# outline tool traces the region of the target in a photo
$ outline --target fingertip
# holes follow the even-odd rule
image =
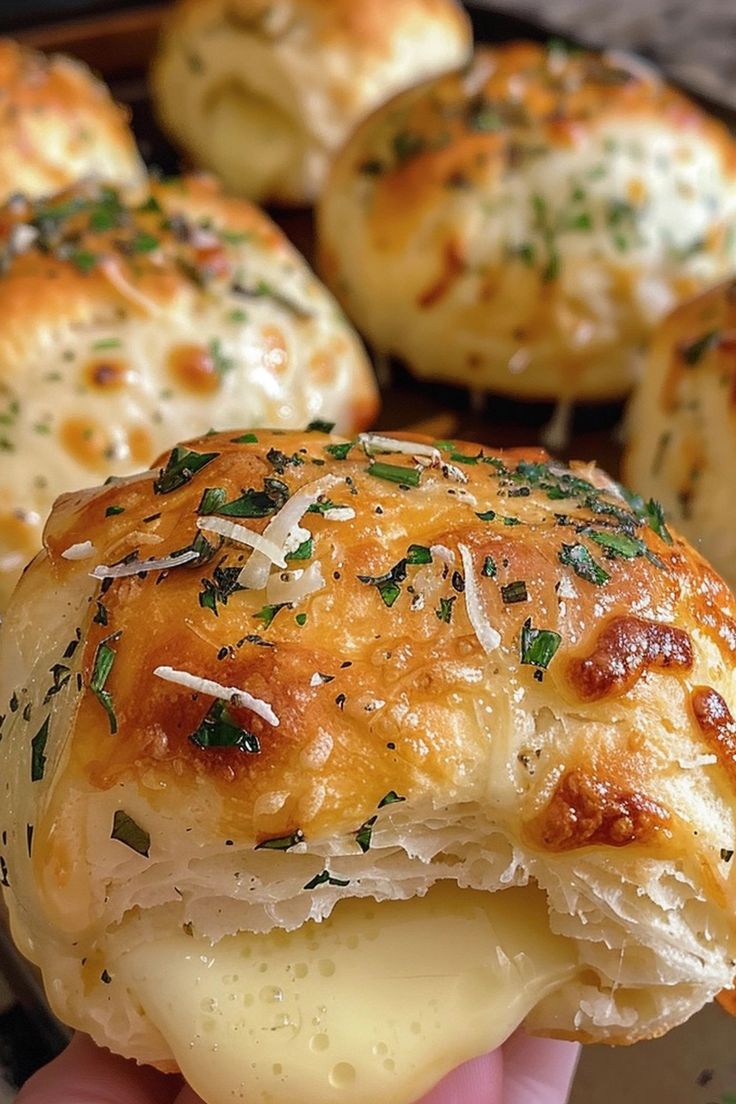
[[[544,1038],[530,1037],[520,1030],[504,1045],[504,1069],[503,1104],[563,1104],[567,1101],[579,1058],[580,1050],[579,1044]]]
[[[501,1104],[503,1079],[501,1051],[494,1051],[481,1057],[465,1063],[442,1080],[432,1091],[420,1100],[417,1104]]]
[[[16,1104],[170,1104],[181,1087],[181,1079],[162,1074],[150,1067],[137,1065],[96,1046],[87,1036],[77,1034],[62,1054],[32,1077],[22,1088],[16,1100]]]

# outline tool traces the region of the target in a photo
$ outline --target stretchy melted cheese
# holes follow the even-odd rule
[[[459,1064],[502,1043],[542,997],[576,972],[574,945],[550,933],[544,895],[531,887],[490,894],[438,884],[423,898],[377,904],[371,900],[343,900],[326,922],[309,922],[296,931],[229,936],[213,946],[186,933],[150,943],[126,954],[115,966],[116,979],[127,985],[167,1040],[185,1077],[209,1104],[243,1100],[251,1104],[320,1104],[333,1100],[361,1104],[410,1104]]]

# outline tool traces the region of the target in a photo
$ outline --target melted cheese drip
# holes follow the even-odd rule
[[[502,1044],[540,999],[576,972],[574,945],[549,931],[544,894],[530,887],[490,894],[439,883],[422,898],[386,903],[353,899],[340,902],[328,920],[308,923],[292,933],[242,934],[225,938],[214,945],[184,933],[140,946],[116,964],[116,974],[138,998],[147,1015],[165,1037],[186,1079],[208,1104],[243,1100],[250,1104],[320,1104],[330,1101],[357,1104],[411,1104],[460,1063]]]

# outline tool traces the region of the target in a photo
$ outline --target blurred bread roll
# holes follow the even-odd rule
[[[141,202],[131,207],[113,188],[85,185],[38,204],[13,199],[0,213],[0,248],[4,261],[0,275],[0,610],[25,563],[39,548],[42,524],[55,497],[63,491],[141,469],[183,430],[194,432],[241,423],[294,427],[322,418],[348,431],[367,425],[377,408],[377,392],[365,352],[333,300],[271,219],[245,201],[225,197],[210,180],[191,178],[153,184]]]
[[[457,0],[179,0],[164,28],[152,75],[153,99],[163,126],[197,166],[216,172],[231,190],[253,199],[298,205],[312,202],[320,192],[330,158],[362,117],[391,95],[428,77],[463,65],[471,51],[470,22]]]
[[[655,504],[633,505],[594,464],[560,465],[538,450],[497,451],[462,442],[256,431],[201,436],[160,457],[152,471],[59,499],[47,525],[43,548],[15,591],[0,638],[0,701],[2,705],[0,856],[15,939],[44,972],[52,1005],[62,1019],[124,1055],[183,1073],[209,1104],[233,1100],[410,1104],[454,1065],[503,1041],[522,1019],[533,1032],[595,1042],[626,1043],[665,1032],[731,983],[736,973],[735,840],[736,604],[722,581],[663,519]]]
[[[362,332],[378,350],[400,356],[418,376],[530,399],[614,400],[630,391],[644,347],[658,319],[678,301],[728,272],[736,262],[736,238],[727,232],[736,217],[736,145],[726,129],[633,58],[517,42],[497,49],[480,49],[470,69],[436,79],[396,97],[366,120],[337,156],[318,211],[320,270]]]
[[[61,55],[46,56],[9,39],[0,39],[0,86],[2,93],[0,104],[0,203],[18,192],[36,198],[52,194],[85,177],[93,177],[127,188],[135,188],[143,183],[145,171],[129,126],[129,111],[114,102],[107,87],[80,61]]]
[[[736,462],[736,282],[730,280],[680,306],[658,328],[642,378],[632,399],[628,415],[624,472],[627,483],[660,500],[677,526],[713,563],[732,587],[736,589],[736,523],[733,516],[733,473]]]

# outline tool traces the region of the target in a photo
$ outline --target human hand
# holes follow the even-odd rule
[[[529,1037],[518,1031],[502,1048],[462,1066],[436,1086],[419,1104],[565,1104],[579,1052],[577,1045]],[[85,1036],[77,1035],[64,1053],[29,1080],[18,1096],[16,1104],[201,1104],[200,1099],[175,1076],[162,1074],[149,1067],[141,1067],[97,1047]]]

